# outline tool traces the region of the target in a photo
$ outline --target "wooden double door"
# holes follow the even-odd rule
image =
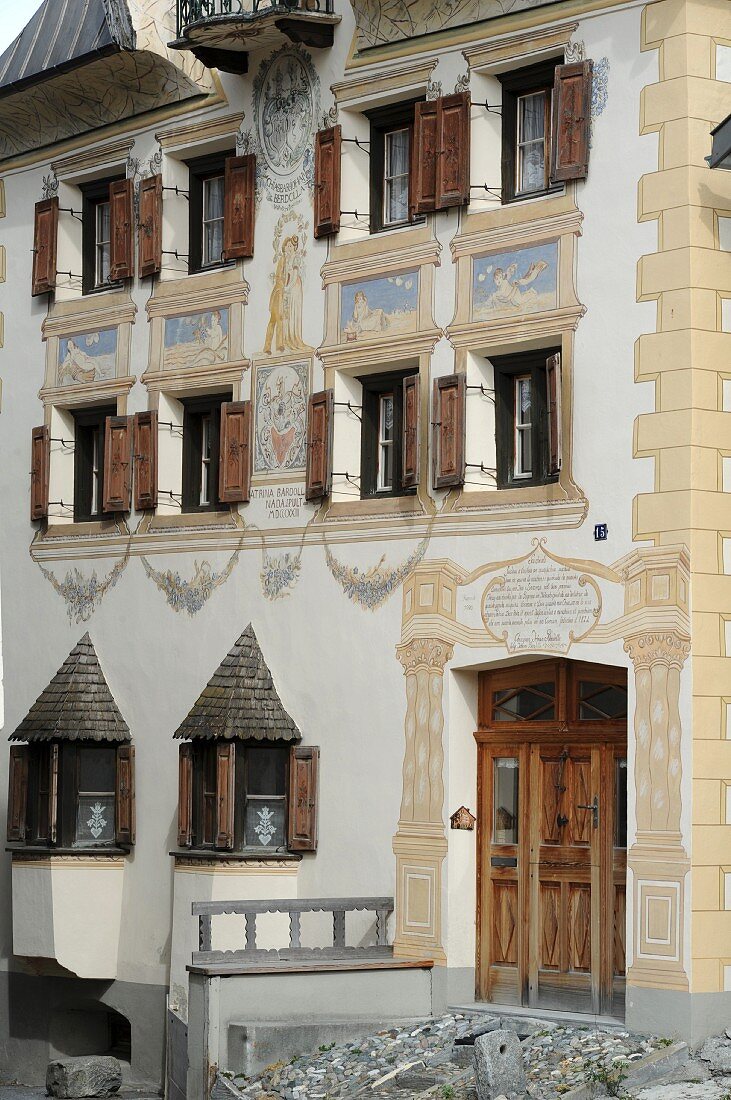
[[[626,895],[626,688],[623,671],[554,660],[481,675],[479,748],[478,919],[478,996],[488,1001],[616,1015],[624,1014]]]

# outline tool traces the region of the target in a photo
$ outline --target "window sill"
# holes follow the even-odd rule
[[[235,514],[235,506],[221,511],[210,511],[183,513],[168,516],[152,515],[147,532],[152,533],[174,529],[184,529],[213,527],[236,527]]]
[[[507,197],[501,198],[501,204],[505,206],[510,205],[523,204],[550,197],[563,194],[566,186],[562,183],[543,190]]]
[[[43,540],[58,538],[127,533],[126,524],[116,519],[107,519],[88,521],[78,521],[71,520],[67,522],[61,519],[49,524],[43,534]]]
[[[20,856],[20,861],[26,860],[31,861],[36,858],[45,859],[56,856],[67,858],[72,857],[84,858],[89,856],[98,857],[122,857],[130,854],[132,848],[115,846],[103,847],[75,848],[53,847],[40,845],[20,844],[8,845],[5,850],[13,855],[13,859]]]
[[[335,501],[328,507],[325,519],[336,519],[352,517],[363,517],[423,514],[425,509],[417,494],[410,494],[401,496],[390,496],[362,498],[356,501],[342,502]]]
[[[298,864],[302,861],[302,855],[298,853],[245,849],[236,851],[230,850],[223,851],[214,849],[191,849],[170,850],[169,854],[177,861],[182,860],[194,862],[206,862],[210,861],[223,862],[251,863],[274,862]]]

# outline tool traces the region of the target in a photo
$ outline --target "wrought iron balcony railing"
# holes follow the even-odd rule
[[[248,21],[259,15],[272,12],[307,14],[325,14],[332,15],[334,11],[334,0],[177,0],[177,27],[178,37],[182,37],[186,29],[193,25],[215,20],[241,18]]]

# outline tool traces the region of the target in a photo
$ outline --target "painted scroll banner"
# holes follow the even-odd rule
[[[482,618],[487,631],[498,641],[504,643],[509,652],[540,651],[565,654],[573,643],[586,637],[596,625],[601,612],[601,592],[594,579],[553,557],[539,544],[527,557],[508,564],[500,575],[491,580],[482,597]]]

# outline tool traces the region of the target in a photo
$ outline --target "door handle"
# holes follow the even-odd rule
[[[557,827],[561,828],[565,827],[569,822],[569,818],[563,814],[559,814],[557,818]]]
[[[599,810],[598,797],[595,796],[592,804],[586,805],[582,804],[578,804],[576,808],[592,812],[593,816],[593,828],[598,828],[599,822]]]

